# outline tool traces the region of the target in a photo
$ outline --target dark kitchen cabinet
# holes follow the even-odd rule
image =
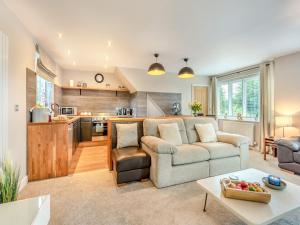
[[[80,140],[83,141],[92,141],[92,119],[90,118],[81,118],[80,127]]]
[[[79,119],[73,122],[73,154],[74,154],[79,144],[80,140],[80,119]]]

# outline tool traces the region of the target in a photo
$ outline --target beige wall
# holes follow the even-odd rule
[[[119,87],[119,85],[123,85],[123,84],[115,74],[107,73],[101,73],[104,75],[104,79],[103,83],[98,83],[94,80],[94,76],[99,72],[95,71],[85,71],[67,70],[63,70],[62,73],[63,73],[61,78],[63,87],[64,86],[69,86],[69,82],[70,80],[74,80],[74,84],[76,85],[78,81],[82,81],[86,83],[87,83],[88,87],[101,88],[105,88],[106,86],[104,85],[109,84],[110,84],[110,88],[115,89]]]
[[[274,82],[275,104],[275,115],[292,115],[295,127],[286,129],[286,136],[295,135],[299,135],[300,123],[300,52],[296,53],[280,57],[275,60]],[[282,136],[282,129],[275,129],[276,135]]]
[[[0,29],[9,36],[9,52],[8,83],[8,124],[9,128],[8,133],[8,147],[7,154],[13,161],[21,167],[21,175],[23,178],[26,174],[26,68],[34,69],[34,56],[35,50],[34,45],[34,41],[32,37],[9,9],[0,0]],[[15,111],[15,105],[19,105],[19,111]]]
[[[127,68],[119,68],[119,71],[124,78],[139,92],[153,92],[176,93],[182,93],[182,114],[191,114],[191,109],[190,111],[189,105],[192,100],[192,84],[205,85],[210,85],[210,78],[207,76],[196,76],[190,79],[182,79],[178,78],[176,74],[168,73],[162,76],[152,76],[148,75],[146,70],[135,69]]]
[[[27,118],[26,99],[26,68],[33,70],[35,69],[35,40],[13,13],[7,8],[3,1],[0,1],[0,30],[7,34],[9,40],[8,73],[8,143],[7,156],[13,160],[15,164],[21,167],[21,178],[26,177],[27,171],[26,127]],[[55,65],[58,76],[55,82],[60,83],[61,75],[59,66]],[[14,110],[16,105],[18,105],[19,109],[18,111]]]

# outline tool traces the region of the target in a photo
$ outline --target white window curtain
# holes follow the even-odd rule
[[[210,113],[211,115],[215,115],[216,117],[217,113],[217,76],[216,78],[215,76],[211,78],[211,105],[210,109],[211,107]]]
[[[269,63],[265,63],[261,64],[260,68],[261,96],[261,103],[260,122],[261,120],[260,127],[260,135],[261,139],[260,143],[260,151],[262,152],[265,147],[264,144],[264,139],[265,137],[274,136],[274,62],[267,62]]]
[[[7,35],[1,31],[0,32],[0,97],[1,101],[0,108],[0,158],[4,157],[6,153],[8,146],[8,92],[8,46],[9,44]]]

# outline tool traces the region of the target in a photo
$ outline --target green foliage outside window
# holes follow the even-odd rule
[[[51,108],[50,107],[53,102],[54,88],[52,83],[45,79],[39,76],[37,76],[37,86],[36,101],[36,105],[38,105],[41,107]]]

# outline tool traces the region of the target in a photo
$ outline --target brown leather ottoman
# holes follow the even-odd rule
[[[138,147],[127,147],[125,148],[117,149],[113,149],[112,151],[113,169],[116,176],[117,184],[119,184],[134,181],[138,181],[142,179],[149,178],[150,171],[151,159],[149,155],[144,151]]]

